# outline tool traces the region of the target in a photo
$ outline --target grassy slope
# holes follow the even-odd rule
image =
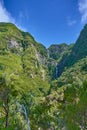
[[[0,82],[2,78],[2,77],[6,77],[8,83],[10,82],[12,89],[15,93],[18,93],[18,96],[23,94],[23,92],[29,92],[33,93],[35,97],[36,103],[35,105],[34,103],[34,107],[31,107],[31,114],[29,113],[30,118],[31,122],[32,130],[40,128],[42,128],[42,130],[47,129],[45,130],[50,129],[54,127],[57,130],[62,128],[60,124],[65,125],[61,122],[62,118],[64,122],[64,120],[63,113],[67,115],[67,113],[72,114],[73,105],[72,104],[72,98],[74,101],[76,97],[76,94],[79,99],[79,106],[81,106],[82,105],[80,101],[81,98],[77,92],[77,87],[79,88],[83,83],[83,82],[87,77],[87,58],[85,58],[76,63],[72,66],[64,71],[60,78],[58,78],[58,80],[52,82],[51,85],[51,89],[49,90],[49,85],[48,82],[49,78],[46,76],[47,72],[47,66],[46,68],[47,63],[46,59],[47,55],[46,52],[46,48],[41,45],[41,44],[37,43],[31,35],[27,33],[25,33],[17,29],[14,25],[10,24],[2,24],[1,22],[0,31]],[[66,114],[65,111],[67,107],[67,103],[65,102],[69,102],[71,104],[71,108],[69,112],[67,108]],[[11,39],[17,42],[17,46],[11,47]],[[50,94],[46,96],[48,89]],[[75,89],[76,93],[74,93],[74,86],[76,87]],[[73,118],[69,116],[69,121]],[[68,85],[70,89],[66,90],[67,87],[68,89]],[[24,98],[24,104],[27,100],[25,100]],[[28,103],[29,103],[29,97],[28,99]],[[40,98],[36,98],[37,96]],[[45,59],[44,61],[42,60]],[[80,88],[78,91],[79,92]],[[83,110],[82,108],[81,111]],[[82,115],[83,117],[83,112]],[[78,125],[78,120],[77,123]]]
[[[26,92],[26,87],[28,91],[32,91],[38,94],[38,93],[40,94],[39,88],[44,88],[46,92],[49,87],[49,86],[46,80],[45,82],[46,76],[46,68],[42,67],[44,66],[40,60],[36,55],[40,55],[40,56],[45,57],[44,54],[40,54],[40,44],[37,43],[32,36],[28,33],[23,32],[19,30],[13,24],[7,23],[0,23],[0,73],[2,77],[2,75],[6,75],[11,79],[12,77],[12,81],[11,81],[17,89],[23,88]],[[16,42],[16,46],[12,46],[11,40],[14,42]],[[44,52],[45,49],[42,45],[41,48]],[[41,52],[43,53],[42,50]],[[39,52],[38,50],[39,48]],[[38,51],[38,54],[37,53]]]

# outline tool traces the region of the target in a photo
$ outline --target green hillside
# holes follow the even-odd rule
[[[67,55],[69,55],[71,51],[73,46],[75,45],[73,44],[68,45],[65,43],[61,43],[63,44],[55,44],[51,45],[48,49],[48,69],[52,80],[56,79],[56,77],[57,79],[61,72],[61,69],[59,73],[59,69],[57,73],[57,69],[59,65],[59,63],[60,65],[63,58],[63,62],[65,58],[66,60]]]
[[[58,44],[52,44],[48,49],[44,46],[36,41],[35,40],[30,33],[19,30],[14,24],[10,23],[0,23],[0,130],[86,130],[87,128],[87,24],[81,32],[79,37],[75,44],[66,45],[66,43]]]
[[[63,72],[65,67],[70,67],[71,66],[80,60],[86,57],[87,55],[87,25],[85,25],[79,36],[79,37],[76,42],[72,49],[71,53],[66,56],[67,57],[62,58],[59,64],[59,68],[60,72],[59,70],[59,76],[60,76],[62,72]]]

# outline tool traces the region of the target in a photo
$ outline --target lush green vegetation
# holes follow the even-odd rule
[[[87,49],[86,45],[87,39],[86,34],[87,36],[87,24],[81,33],[79,38],[75,44],[71,45],[64,44],[58,45],[52,45],[47,49],[41,44],[36,42],[32,36],[28,33],[24,32],[20,30],[14,25],[10,23],[0,23],[0,130],[86,130],[87,128]]]

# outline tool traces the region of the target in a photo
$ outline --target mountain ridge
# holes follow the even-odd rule
[[[48,49],[43,45],[39,43],[33,38],[31,34],[22,31],[17,28],[14,24],[8,23],[0,23],[0,130],[27,130],[30,128],[33,130],[86,130],[87,126],[87,119],[86,121],[87,113],[87,24],[83,29],[76,43],[68,45],[66,43],[58,44],[51,45]]]

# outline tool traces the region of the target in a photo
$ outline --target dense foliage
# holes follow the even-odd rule
[[[24,32],[20,30],[14,25],[10,23],[0,23],[0,130],[86,130],[87,128],[87,49],[86,45],[87,41],[87,24],[81,33],[79,38],[75,44],[68,45],[64,43],[59,45],[52,45],[47,49],[41,44],[36,42],[32,36],[28,33]]]

